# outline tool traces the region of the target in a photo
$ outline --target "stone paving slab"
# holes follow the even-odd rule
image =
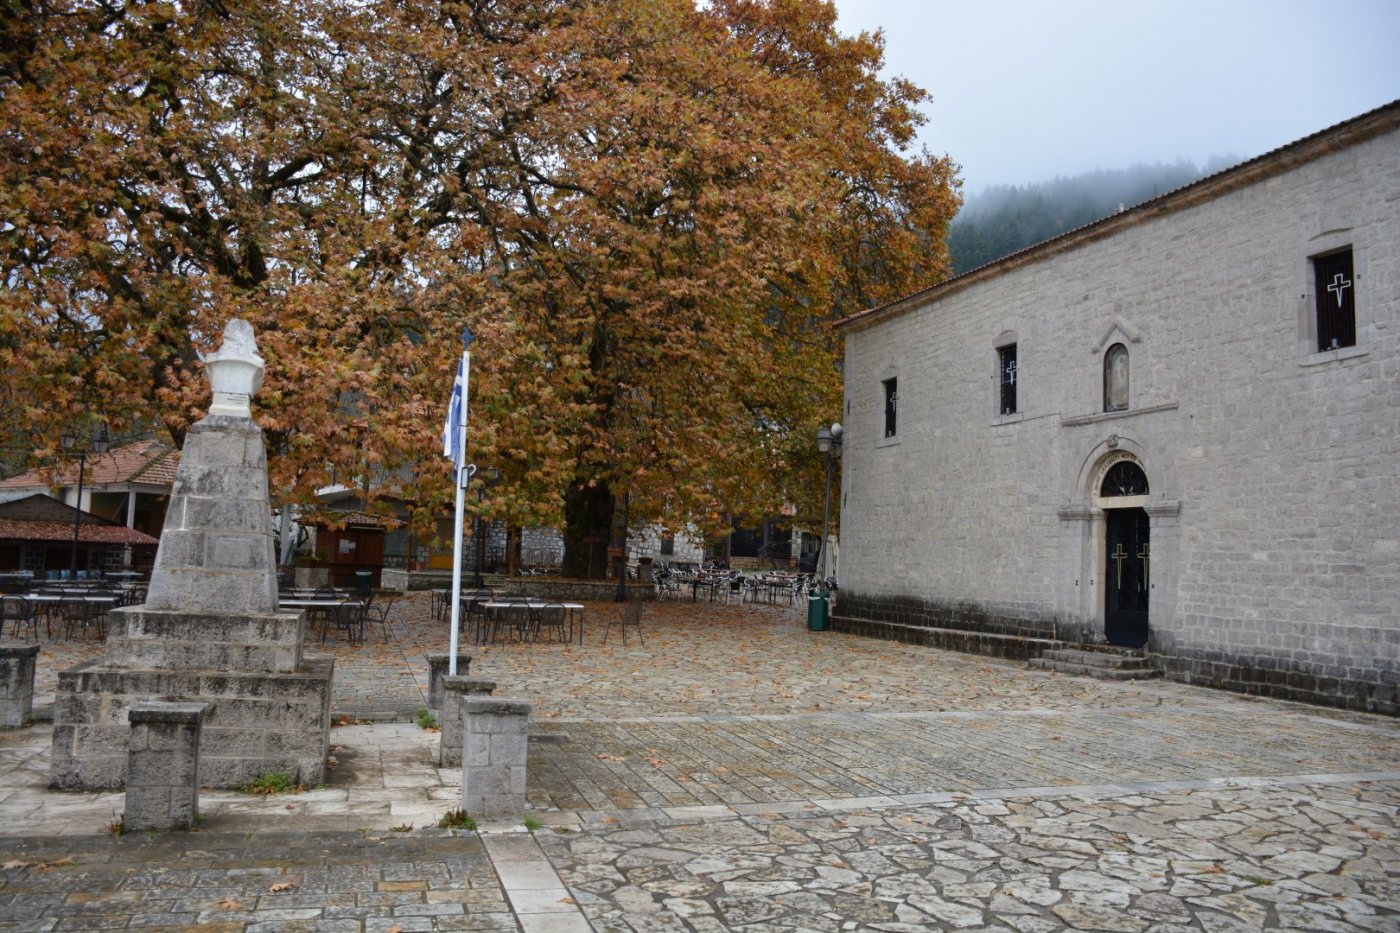
[[[68,930],[159,927],[207,930],[446,930],[513,931],[519,928],[480,839],[473,832],[438,831],[414,834],[318,833],[192,833],[6,838],[0,870],[0,930]]]
[[[716,818],[619,822],[541,836],[541,843],[597,931],[844,930],[922,931],[955,929],[998,930],[1230,931],[1275,929],[1400,930],[1399,781],[1383,784],[1281,785],[1170,791],[1122,796],[1095,794],[975,800],[964,796],[942,804],[829,813],[814,807]]]
[[[940,714],[847,714],[596,721],[550,721],[533,728],[561,741],[531,743],[531,803],[538,808],[573,810],[703,806],[1029,786],[1092,785],[1232,776],[1275,776],[1323,770],[1345,772],[1400,770],[1400,732],[1386,719],[1369,726],[1347,724],[1288,708],[1219,695],[1215,704],[1178,707]]]

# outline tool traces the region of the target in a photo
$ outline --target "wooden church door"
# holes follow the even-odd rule
[[[1105,634],[1109,644],[1138,649],[1146,644],[1148,636],[1148,608],[1150,584],[1150,548],[1148,515],[1143,508],[1111,509],[1106,512],[1106,565]]]

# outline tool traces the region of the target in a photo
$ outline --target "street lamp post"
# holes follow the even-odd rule
[[[82,496],[84,485],[85,459],[88,453],[103,454],[109,449],[110,439],[106,425],[102,424],[98,433],[89,437],[87,445],[80,446],[83,439],[76,429],[69,428],[60,436],[64,448],[70,450],[77,449],[79,462],[79,473],[75,506],[74,529],[70,557],[70,574],[72,579],[76,580],[78,575],[78,545],[80,533]]]
[[[840,453],[841,445],[842,425],[835,423],[829,428],[822,426],[817,433],[817,448],[825,457],[826,469],[822,542],[820,546],[821,558],[821,591],[826,594],[828,587],[828,559],[830,492],[833,459]]]
[[[480,589],[485,586],[483,575],[486,532],[486,524],[479,513],[481,503],[484,499],[486,489],[496,484],[500,479],[500,471],[494,467],[489,467],[483,471],[477,487],[478,513],[474,518],[475,524],[475,568],[472,583],[473,587]]]

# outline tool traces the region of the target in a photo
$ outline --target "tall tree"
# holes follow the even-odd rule
[[[51,451],[59,423],[96,409],[117,426],[155,413],[177,437],[204,404],[197,359],[231,315],[253,320],[270,370],[257,415],[272,439],[274,480],[281,496],[306,499],[337,470],[381,488],[408,480],[426,519],[451,491],[433,449],[461,324],[477,331],[471,437],[474,457],[505,474],[481,508],[494,517],[567,526],[567,569],[583,573],[606,538],[619,498],[626,496],[633,518],[718,528],[725,512],[767,511],[816,487],[811,435],[839,406],[838,358],[826,323],[835,315],[894,297],[945,272],[943,239],[957,200],[951,163],[909,150],[922,92],[902,81],[880,81],[880,38],[838,36],[827,2],[720,0],[699,11],[687,0],[537,0],[525,3],[411,0],[146,3],[58,1],[12,4],[1,68],[0,258],[7,286],[0,309],[0,364],[14,388],[21,428]]]

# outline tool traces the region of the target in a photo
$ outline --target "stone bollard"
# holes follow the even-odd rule
[[[492,695],[497,682],[483,679],[450,676],[442,678],[443,695],[440,719],[441,737],[438,767],[443,768],[462,766],[462,754],[465,732],[463,709],[463,700],[470,696],[478,697]]]
[[[32,713],[36,660],[41,646],[35,645],[0,645],[0,728],[20,728],[28,722]]]
[[[161,831],[192,828],[198,815],[199,773],[199,746],[203,720],[212,707],[210,703],[148,701],[134,704],[129,710],[130,734],[126,782],[126,805],[123,828],[128,831]]]
[[[489,820],[516,819],[524,812],[530,704],[525,700],[465,697],[462,704],[466,721],[463,773],[462,809],[475,818]]]
[[[450,654],[446,653],[434,653],[426,655],[429,667],[429,696],[428,703],[430,710],[442,710],[443,694],[442,679],[448,675]],[[457,654],[457,676],[467,676],[472,658],[468,655]]]

